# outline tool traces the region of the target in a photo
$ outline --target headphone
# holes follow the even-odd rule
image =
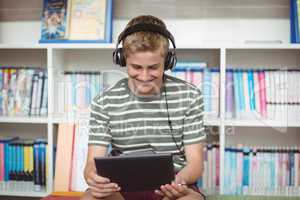
[[[125,67],[126,65],[126,59],[125,57],[123,48],[118,47],[121,42],[129,35],[133,33],[142,31],[149,32],[158,33],[166,38],[170,40],[173,46],[173,49],[169,49],[166,55],[164,65],[164,70],[172,70],[172,69],[176,64],[177,60],[176,53],[176,47],[174,38],[172,34],[165,28],[163,26],[149,23],[139,23],[128,27],[119,35],[118,40],[116,46],[116,48],[113,53],[113,62],[116,64],[122,66],[120,67]]]

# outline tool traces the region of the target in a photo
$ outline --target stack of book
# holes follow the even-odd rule
[[[0,138],[0,191],[8,190],[25,191],[45,191],[46,187],[46,170],[47,160],[46,156],[47,146],[47,142],[43,139],[25,140],[18,137],[13,137],[11,138]]]
[[[224,187],[225,194],[232,195],[255,195],[278,196],[300,196],[300,147],[280,147],[276,146],[272,147],[247,147],[240,145],[237,147],[231,147],[225,148],[225,164]]]
[[[228,69],[226,72],[226,118],[247,119],[264,119],[275,120],[283,122],[291,121],[300,117],[300,94],[299,89],[300,85],[299,81],[300,75],[300,70],[286,70],[264,69],[254,70],[256,69]]]
[[[45,69],[39,68],[17,67],[11,67],[2,66],[0,69],[0,115],[5,116],[43,116],[47,115],[48,109],[48,84],[47,73]]]

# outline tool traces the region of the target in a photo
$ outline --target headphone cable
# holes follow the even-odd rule
[[[170,128],[171,134],[174,144],[175,143],[177,150],[178,148],[179,154],[184,155],[184,149],[182,152],[181,148],[183,147],[182,142],[181,140],[181,144],[179,148],[179,145],[177,143],[173,133],[173,129],[171,119],[170,121],[169,107],[168,109],[167,93],[165,79],[165,75],[163,78],[164,82],[163,87],[164,87],[164,91],[166,106],[167,111],[168,123]],[[183,138],[183,135],[182,136]]]

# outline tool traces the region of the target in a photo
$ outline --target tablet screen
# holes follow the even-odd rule
[[[171,154],[150,154],[145,155],[131,155],[111,157],[96,157],[95,161],[97,172],[97,174],[103,177],[109,178],[111,182],[116,183],[120,186],[122,191],[128,192],[135,191],[148,191],[152,190],[159,189],[161,185],[171,183],[174,179],[174,170],[172,156]]]

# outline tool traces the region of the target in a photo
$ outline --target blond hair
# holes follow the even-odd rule
[[[136,32],[129,35],[123,40],[122,44],[125,56],[126,57],[131,54],[138,52],[153,51],[157,50],[162,47],[162,57],[165,57],[167,52],[169,48],[169,40],[162,35],[161,34],[147,31],[138,31],[140,32]],[[142,15],[137,17],[136,17],[129,21],[126,27],[127,28],[133,25],[140,23],[148,23],[157,25],[161,26],[166,29],[166,26],[164,22],[158,18],[150,15]]]

